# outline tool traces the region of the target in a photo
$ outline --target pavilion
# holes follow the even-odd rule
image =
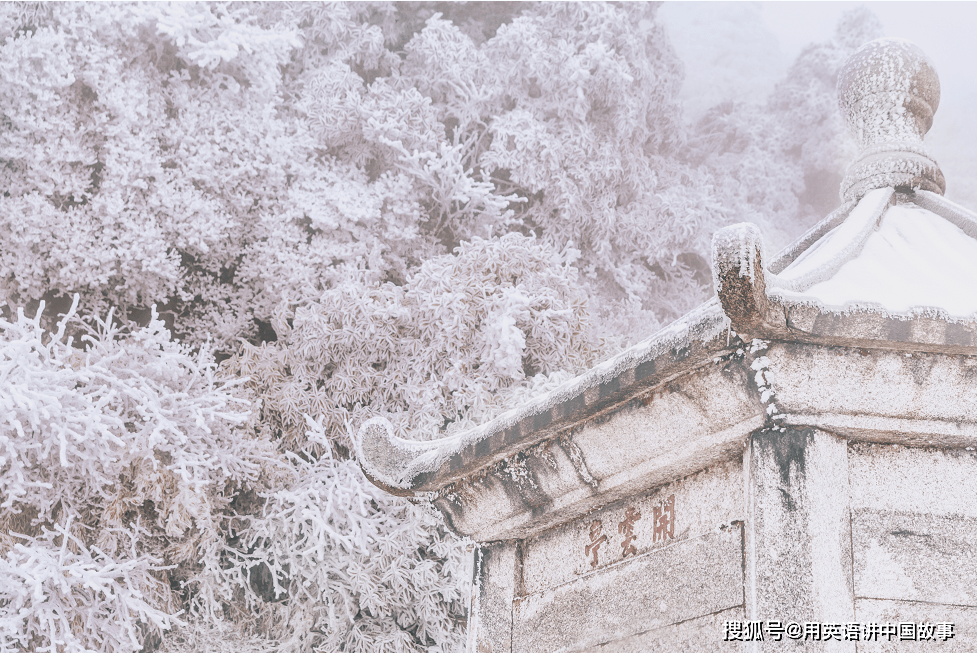
[[[842,183],[842,206],[784,251],[766,261],[760,232],[750,223],[727,227],[714,236],[712,264],[716,296],[659,333],[553,391],[468,432],[429,443],[396,439],[381,421],[370,421],[361,431],[356,451],[367,476],[386,491],[431,502],[451,529],[476,541],[476,587],[469,627],[471,653],[773,650],[796,644],[812,650],[977,650],[977,282],[977,215],[945,199],[943,174],[921,143],[939,103],[939,77],[922,52],[906,40],[884,39],[863,45],[846,63],[839,77],[839,103],[862,149]]]

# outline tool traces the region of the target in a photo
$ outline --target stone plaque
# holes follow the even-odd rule
[[[557,586],[516,599],[514,603],[513,652],[572,651],[607,645],[644,632],[741,606],[743,601],[742,527],[728,525],[723,529],[634,556]],[[723,637],[718,629],[714,635],[718,641]]]

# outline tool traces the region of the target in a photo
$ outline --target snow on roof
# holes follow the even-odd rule
[[[779,275],[768,275],[769,294],[796,301],[815,302],[825,307],[844,309],[855,306],[878,305],[888,312],[905,314],[919,308],[937,308],[954,317],[973,317],[977,311],[977,241],[952,221],[932,211],[913,204],[879,205],[892,194],[891,189],[880,189],[867,194],[844,222],[818,241]]]
[[[970,238],[959,228],[932,212],[921,208],[901,205],[892,207],[885,213],[880,228],[869,237],[860,255],[845,263],[831,279],[814,285],[805,294],[817,298],[826,305],[843,305],[864,300],[875,300],[891,311],[905,312],[915,307],[933,306],[944,309],[949,315],[963,317],[977,313],[977,241]]]
[[[777,275],[777,284],[784,288],[799,291],[809,287],[813,284],[827,279],[849,260],[860,253],[890,202],[894,192],[890,187],[871,191],[856,205],[841,223],[816,241],[793,262]]]
[[[833,309],[864,307],[905,314],[917,309],[937,309],[954,318],[972,318],[977,312],[977,216],[941,198],[946,186],[942,172],[923,147],[922,138],[930,127],[940,99],[939,77],[924,53],[912,43],[899,39],[881,39],[865,44],[848,58],[839,73],[839,103],[850,129],[862,147],[858,158],[850,165],[842,184],[842,199],[857,202],[845,218],[813,242],[807,241],[799,256],[776,274],[768,268],[763,276],[768,295]]]

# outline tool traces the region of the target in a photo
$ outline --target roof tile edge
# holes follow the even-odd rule
[[[392,427],[381,418],[370,419],[359,430],[355,445],[357,457],[364,472],[371,481],[391,493],[406,496],[416,496],[432,492],[457,479],[476,472],[537,443],[617,405],[645,387],[651,388],[691,365],[712,360],[716,353],[726,347],[733,332],[717,300],[713,298],[647,339],[566,382],[561,386],[478,427],[441,439],[429,441],[409,441],[394,436]]]

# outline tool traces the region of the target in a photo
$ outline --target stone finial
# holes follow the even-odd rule
[[[841,189],[843,201],[857,200],[871,190],[888,187],[904,190],[921,189],[943,194],[945,190],[945,180],[937,164],[922,145],[922,138],[930,128],[939,103],[940,87],[938,75],[924,53],[914,44],[903,39],[887,38],[872,41],[864,45],[849,57],[839,73],[838,89],[839,103],[851,131],[861,145],[860,155],[848,168]]]

